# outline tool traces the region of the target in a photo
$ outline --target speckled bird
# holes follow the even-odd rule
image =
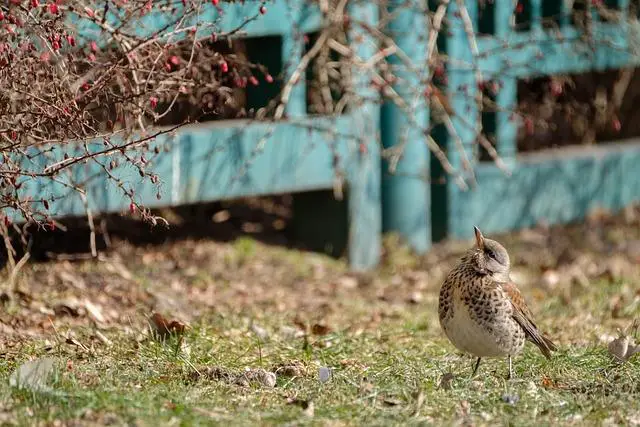
[[[476,241],[476,246],[468,251],[447,276],[441,288],[439,298],[439,318],[441,326],[446,335],[456,348],[477,357],[472,376],[476,373],[483,357],[508,357],[510,379],[513,375],[511,358],[522,350],[527,339],[535,344],[546,358],[551,359],[551,352],[557,349],[553,342],[539,331],[533,320],[533,316],[516,285],[510,280],[510,260],[507,250],[498,242],[484,237],[478,228],[474,226]]]

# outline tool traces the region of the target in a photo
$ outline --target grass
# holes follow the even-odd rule
[[[639,317],[638,277],[599,278],[584,286],[566,284],[554,288],[522,287],[542,329],[550,334],[561,348],[549,362],[530,343],[514,361],[516,380],[506,380],[507,360],[484,360],[477,377],[470,379],[473,360],[456,352],[441,333],[436,312],[439,277],[425,262],[392,248],[393,259],[372,276],[346,275],[344,264],[318,256],[269,247],[246,239],[230,244],[195,243],[174,245],[149,255],[150,251],[125,247],[112,264],[95,262],[32,264],[23,273],[21,287],[29,290],[34,301],[10,300],[0,320],[18,331],[4,342],[5,357],[0,360],[0,423],[11,425],[253,425],[559,425],[639,424],[640,366],[634,358],[622,365],[613,362],[607,351],[605,337]],[[41,356],[54,357],[59,365],[49,393],[9,388],[9,376],[20,364]],[[147,334],[146,317],[155,310],[189,319],[190,327],[181,340],[174,336],[162,343]],[[108,321],[98,323],[83,312],[76,317],[50,314],[45,308],[72,294],[90,299],[102,308]],[[278,374],[275,388],[257,382],[237,383],[244,370],[259,368]],[[86,282],[84,288],[77,288],[58,278],[58,268]],[[319,380],[319,368],[330,367],[332,374],[326,383]],[[9,320],[17,319],[32,333],[25,335]],[[114,273],[114,266],[126,265],[132,275]],[[112,342],[108,345],[96,338],[98,330]],[[166,264],[172,259],[189,264],[178,266]],[[215,368],[226,375],[208,375]],[[417,291],[422,298],[410,301]],[[447,384],[447,373],[455,377]]]

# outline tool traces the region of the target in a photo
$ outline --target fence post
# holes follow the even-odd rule
[[[496,148],[498,153],[505,162],[510,163],[514,160],[517,150],[517,121],[514,115],[515,108],[517,107],[517,78],[509,73],[509,66],[503,58],[495,58],[494,61],[500,61],[501,66],[495,68],[504,69],[504,73],[493,76],[500,84],[496,98],[498,109],[496,113]],[[509,21],[514,12],[512,5],[504,2],[498,2],[495,6],[496,37],[501,41],[507,42],[509,35],[513,33],[513,28],[509,25]],[[537,20],[539,23],[541,11],[539,11],[533,16],[537,16]],[[538,9],[542,7],[538,1]]]
[[[449,36],[447,40],[447,54],[449,59],[447,75],[448,93],[453,111],[451,118],[453,131],[448,131],[447,144],[448,157],[455,170],[470,184],[477,161],[477,150],[476,141],[480,116],[476,98],[477,90],[476,72],[479,66],[476,62],[477,58],[473,52],[475,41],[471,39],[477,32],[477,2],[455,2],[450,3],[447,13]],[[447,226],[449,235],[456,238],[464,238],[471,237],[474,224],[468,224],[470,191],[476,191],[472,188],[466,189],[461,187],[457,181],[449,177],[447,184],[448,222]],[[467,34],[467,28],[464,24],[471,20],[473,34]]]
[[[291,15],[291,20],[287,24],[289,30],[283,34],[282,47],[282,62],[285,72],[285,77],[282,81],[286,82],[290,78],[303,55],[304,47],[304,35],[298,26],[300,21],[299,16],[299,12],[294,8],[289,12]],[[306,113],[306,77],[303,72],[294,84],[289,101],[286,106],[286,113],[288,117],[303,117]]]
[[[382,145],[392,156],[383,162],[382,197],[383,230],[398,232],[413,249],[421,253],[429,248],[431,241],[430,211],[429,155],[425,137],[429,123],[429,109],[425,98],[423,82],[428,78],[427,42],[428,34],[427,3],[422,0],[390,0],[388,4],[388,14],[392,17],[388,25],[388,32],[398,49],[411,61],[411,65],[404,63],[397,54],[390,57],[389,61],[395,69],[393,73],[397,78],[397,83],[392,87],[406,105],[399,105],[391,100],[382,105],[381,118],[381,129]],[[393,155],[399,157],[395,170],[390,171],[388,167],[393,166]]]
[[[351,267],[356,270],[363,270],[376,266],[379,260],[381,248],[381,215],[380,152],[378,136],[379,132],[379,106],[376,100],[377,92],[371,88],[369,74],[362,67],[355,66],[353,80],[354,90],[365,101],[353,107],[358,109],[351,113],[353,118],[352,129],[358,129],[359,136],[357,144],[350,156],[355,156],[354,170],[349,171],[349,234],[348,251]],[[378,43],[369,30],[376,27],[378,23],[378,7],[376,3],[365,0],[349,1],[348,12],[351,18],[349,36],[356,56],[365,63],[378,51]]]

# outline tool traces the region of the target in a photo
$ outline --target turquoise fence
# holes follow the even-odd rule
[[[400,232],[419,253],[428,250],[434,237],[468,238],[476,224],[488,234],[533,225],[539,222],[556,223],[578,219],[595,207],[616,209],[640,199],[640,145],[633,143],[516,155],[517,122],[510,117],[517,100],[517,80],[525,77],[635,66],[638,62],[639,25],[625,18],[628,1],[608,2],[620,10],[621,21],[602,23],[594,9],[589,40],[580,39],[583,33],[569,19],[571,11],[563,9],[566,2],[530,0],[515,9],[513,0],[487,1],[480,20],[477,2],[467,2],[462,14],[456,1],[430,2],[433,12],[446,3],[447,36],[437,40],[438,49],[448,55],[447,82],[453,112],[452,123],[459,141],[454,141],[449,133],[434,128],[433,135],[444,148],[454,169],[476,177],[477,184],[463,190],[456,179],[447,179],[443,185],[437,178],[443,170],[428,148],[424,129],[429,129],[430,111],[424,97],[412,93],[432,71],[427,68],[430,30],[423,0],[389,0],[388,35],[417,64],[423,64],[421,73],[400,70],[395,90],[408,104],[411,114],[394,103],[380,103],[368,77],[357,71],[353,88],[364,101],[341,116],[312,116],[307,113],[304,74],[293,88],[286,110],[286,119],[277,123],[246,120],[215,121],[181,128],[175,135],[162,135],[152,143],[169,152],[155,158],[151,166],[163,180],[163,197],[157,201],[155,187],[141,183],[135,168],[126,166],[115,172],[120,180],[137,183],[136,194],[148,208],[275,193],[295,193],[335,188],[337,177],[343,176],[348,200],[348,256],[354,269],[366,269],[378,263],[382,230]],[[321,29],[321,12],[303,2],[278,0],[267,3],[268,13],[242,28],[251,37],[278,36],[281,43],[275,50],[285,65],[284,82],[290,76],[305,50],[299,32],[310,34]],[[497,104],[500,108],[495,117],[496,150],[511,172],[510,176],[492,161],[479,161],[473,118],[477,115],[478,74],[485,81],[498,82]],[[378,52],[377,42],[366,28],[377,27],[380,14],[374,1],[350,1],[347,6],[352,20],[368,24],[350,26],[350,38],[357,41],[357,55],[365,61]],[[86,199],[94,212],[115,212],[127,209],[129,202],[115,187],[99,177],[89,183]],[[255,11],[255,2],[225,4],[221,30],[232,29]],[[58,215],[83,215],[86,205],[75,196],[57,201],[50,209]],[[393,174],[386,173],[388,163],[382,161],[380,142],[383,149],[401,148],[403,154]],[[35,180],[29,183],[31,194],[63,193],[69,189]],[[95,166],[86,165],[73,172],[87,177],[100,175]],[[511,24],[515,12],[530,22],[524,29]],[[471,43],[465,22],[473,24],[476,43]],[[463,168],[464,155],[470,159],[471,168]],[[554,26],[542,25],[552,19]]]

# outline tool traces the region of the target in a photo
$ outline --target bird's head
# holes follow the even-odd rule
[[[496,280],[500,282],[505,282],[509,280],[510,262],[509,256],[507,250],[497,241],[485,238],[477,227],[474,227],[476,242],[476,246],[471,252],[471,260],[474,270],[480,274],[485,275],[489,275]]]

